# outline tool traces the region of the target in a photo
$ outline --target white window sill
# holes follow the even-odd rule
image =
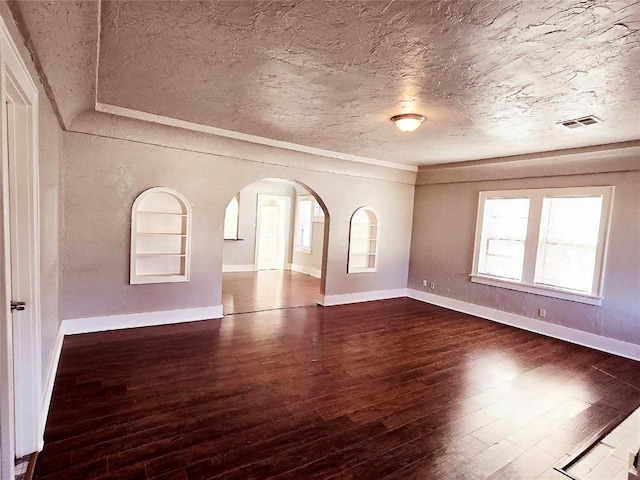
[[[544,286],[527,284],[501,279],[479,275],[470,274],[472,282],[524,292],[587,304],[600,306],[602,302],[603,297],[589,295],[571,292]]]
[[[299,246],[295,246],[294,249],[295,252],[298,252],[307,254],[311,254],[312,252],[311,248],[303,247]]]

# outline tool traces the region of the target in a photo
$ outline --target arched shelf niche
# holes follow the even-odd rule
[[[360,207],[354,213],[351,218],[349,238],[348,273],[358,273],[373,272],[377,271],[378,247],[378,231],[379,227],[378,218],[375,212],[370,207]]]
[[[186,198],[176,190],[164,187],[155,187],[144,191],[137,197],[132,206],[131,221],[130,284],[185,282],[189,281],[190,258],[191,208]]]

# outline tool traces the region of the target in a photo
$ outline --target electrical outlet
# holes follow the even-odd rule
[[[427,280],[423,279],[422,281],[422,285],[423,287],[427,287]]]
[[[430,282],[429,284],[429,288],[432,289],[436,288],[435,287],[435,282]]]
[[[538,317],[541,318],[545,318],[546,316],[546,309],[540,308],[538,310]]]

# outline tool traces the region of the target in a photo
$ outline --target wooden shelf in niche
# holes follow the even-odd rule
[[[175,190],[163,187],[155,187],[142,192],[136,199],[132,207],[130,284],[184,282],[189,281],[191,209],[185,197]]]

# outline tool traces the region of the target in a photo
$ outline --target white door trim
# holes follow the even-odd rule
[[[0,331],[0,349],[3,353],[0,359],[0,433],[1,461],[0,479],[12,478],[15,457],[29,454],[42,448],[44,427],[41,417],[42,392],[40,318],[39,212],[38,147],[38,89],[7,30],[4,20],[0,17],[0,61],[1,119],[2,133],[0,142],[2,163],[0,170],[2,185],[1,207],[2,215],[2,241],[0,253],[4,265],[1,269],[0,296],[0,320],[2,324]],[[18,212],[12,212],[19,220],[19,231],[12,233],[20,235],[19,248],[25,251],[28,265],[19,269],[19,285],[27,285],[25,298],[11,298],[11,212],[9,190],[11,184],[11,192],[19,192]],[[8,143],[4,132],[8,129],[6,102],[14,104],[16,141],[11,140],[20,159],[12,169],[10,179]],[[10,300],[21,300],[27,303],[28,313],[14,323],[10,307]]]

